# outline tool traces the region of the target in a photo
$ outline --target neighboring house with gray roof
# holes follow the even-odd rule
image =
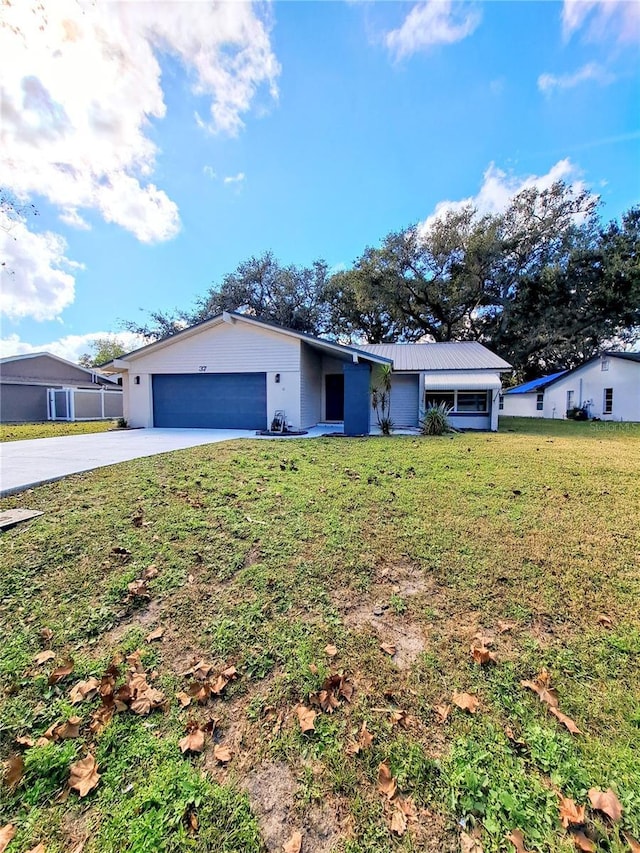
[[[568,411],[576,408],[585,410],[588,417],[608,421],[640,422],[640,352],[626,352],[604,351],[572,369],[548,376],[509,390],[503,395],[502,414],[561,419],[566,418]],[[530,411],[535,397],[536,412]]]
[[[87,369],[48,352],[38,352],[0,358],[0,423],[17,423],[46,421],[56,415],[56,404],[58,419],[73,420],[114,418],[122,416],[122,390],[117,381],[94,370]],[[103,415],[103,401],[106,408]]]
[[[457,427],[497,430],[500,375],[511,366],[478,343],[413,344],[348,346],[280,327],[240,313],[226,312],[112,361],[103,369],[122,374],[125,399],[125,417],[132,426],[257,429],[267,429],[277,411],[285,411],[286,421],[295,431],[323,423],[342,423],[346,434],[366,434],[376,424],[371,402],[371,386],[381,365],[392,366],[391,417],[396,427],[417,427],[428,402],[446,402],[453,407],[452,420]]]

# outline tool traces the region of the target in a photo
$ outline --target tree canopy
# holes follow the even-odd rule
[[[115,336],[109,336],[93,339],[90,343],[90,352],[87,352],[80,356],[78,363],[81,367],[89,368],[98,366],[110,361],[123,355],[127,352],[122,342]]]
[[[640,339],[640,207],[631,208],[619,221],[603,225],[598,218],[598,197],[558,182],[547,188],[528,187],[513,197],[502,213],[482,214],[471,204],[460,205],[425,221],[388,234],[378,246],[367,247],[351,268],[330,275],[325,261],[318,260],[309,266],[283,265],[269,251],[242,263],[199,299],[193,310],[151,314],[146,324],[127,323],[128,329],[152,338],[164,337],[225,310],[241,311],[282,326],[351,343],[363,342],[478,340],[509,361],[524,379],[560,368],[571,367],[605,347],[619,348]]]

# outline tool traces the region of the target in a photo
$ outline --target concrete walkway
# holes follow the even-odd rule
[[[77,473],[84,472],[117,463],[191,447],[237,439],[288,440],[296,437],[258,437],[253,430],[217,430],[161,429],[156,428],[118,431],[7,442],[0,443],[0,496],[5,496]],[[311,429],[303,438],[320,436],[337,427],[320,425]]]

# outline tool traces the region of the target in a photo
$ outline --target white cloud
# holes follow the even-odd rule
[[[581,68],[571,74],[555,75],[548,73],[541,74],[538,78],[538,88],[545,93],[549,94],[555,90],[564,90],[573,88],[579,84],[591,81],[595,82],[601,85],[607,85],[611,83],[616,79],[614,75],[597,63],[593,62],[585,65]]]
[[[565,38],[569,38],[576,32],[582,30],[588,41],[614,40],[622,43],[627,42],[636,46],[640,38],[640,4],[635,0],[564,0],[562,15],[563,31]]]
[[[66,244],[62,237],[51,232],[35,233],[28,230],[24,217],[18,216],[10,218],[5,211],[0,211],[0,256],[2,263],[0,270],[0,312],[13,320],[29,316],[41,321],[55,319],[74,300],[75,288],[75,279],[72,271],[81,268],[80,264],[71,261],[65,256]]]
[[[203,168],[203,174],[213,180],[217,179],[217,174],[214,170],[210,165],[205,165]]]
[[[468,3],[454,2],[450,0],[426,0],[413,6],[401,26],[387,34],[385,39],[387,46],[398,60],[433,46],[458,42],[471,34],[479,25],[481,18],[480,12]]]
[[[524,189],[535,187],[541,190],[547,189],[560,180],[572,186],[576,193],[586,189],[579,177],[579,170],[568,158],[558,161],[546,174],[540,176],[532,175],[525,177],[509,174],[491,163],[484,174],[481,187],[477,194],[458,201],[443,201],[437,204],[434,211],[421,225],[422,230],[427,230],[435,220],[444,216],[450,211],[455,212],[472,205],[481,214],[496,214],[504,211],[512,198]]]
[[[224,184],[237,184],[242,183],[245,179],[245,175],[242,171],[233,176],[228,176],[224,177]]]
[[[149,134],[151,121],[164,118],[166,110],[158,56],[168,53],[182,62],[195,94],[208,99],[210,114],[206,128],[236,135],[260,88],[266,86],[273,97],[277,96],[276,81],[280,69],[271,47],[269,10],[245,2],[199,3],[108,2],[104,0],[60,0],[44,6],[38,1],[4,4],[0,41],[3,71],[0,87],[2,109],[0,183],[22,202],[37,194],[58,208],[60,220],[73,228],[90,228],[81,211],[94,210],[105,220],[131,232],[141,242],[150,244],[174,238],[180,227],[178,206],[152,179],[158,149]],[[5,275],[3,305],[11,317],[31,316],[41,320],[55,317],[74,300],[74,283],[62,238],[53,234],[33,234],[22,221],[13,231],[18,241],[8,249],[15,270],[10,283]]]
[[[67,207],[59,214],[59,219],[66,224],[80,230],[91,230],[91,227],[87,221],[79,214],[77,209],[73,207]]]
[[[145,340],[132,332],[122,332],[114,333],[102,331],[97,331],[81,335],[68,335],[51,342],[35,345],[22,341],[18,335],[11,335],[0,340],[0,358],[37,352],[48,352],[76,363],[81,355],[89,351],[94,340],[98,338],[109,338],[116,337],[129,352],[145,344]]]
[[[260,86],[266,85],[275,97],[279,66],[270,46],[269,23],[250,3],[152,3],[58,0],[51,4],[13,3],[3,8],[3,26],[0,30],[0,53],[4,60],[0,96],[3,106],[1,183],[23,198],[38,192],[74,220],[73,211],[92,209],[147,243],[171,239],[180,228],[177,205],[149,180],[155,168],[156,146],[149,136],[150,121],[164,118],[166,111],[158,56],[164,52],[177,58],[189,73],[194,93],[210,100],[209,130],[237,134]]]

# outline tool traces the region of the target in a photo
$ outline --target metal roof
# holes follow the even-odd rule
[[[359,349],[392,359],[394,371],[472,370],[510,370],[511,365],[478,342],[445,342],[441,343],[413,344],[359,344]]]
[[[547,375],[520,385],[513,388],[505,392],[505,394],[523,394],[543,390],[548,385],[568,372],[564,370],[551,374]]]

